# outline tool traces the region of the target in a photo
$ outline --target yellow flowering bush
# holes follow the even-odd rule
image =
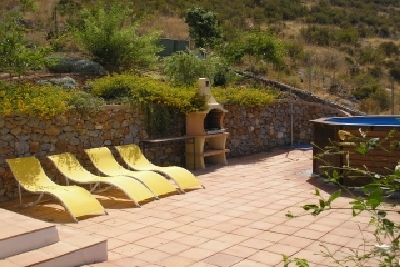
[[[71,108],[74,108],[75,112],[86,115],[88,110],[93,110],[104,104],[104,100],[96,98],[91,95],[79,90],[66,90],[60,87],[50,86],[38,86],[30,84],[23,84],[13,85],[0,82],[0,104],[0,115],[8,115],[12,112],[22,112],[34,116],[44,117],[47,118],[62,113]]]
[[[270,105],[274,100],[280,97],[279,93],[273,90],[270,90],[254,88],[230,87],[226,88],[214,87],[216,88],[212,88],[212,93],[214,97],[219,103],[227,105],[237,105],[249,107],[257,107]]]
[[[106,98],[111,95],[124,96],[129,98],[131,103],[138,104],[152,103],[164,106],[175,108],[185,113],[204,110],[206,110],[205,99],[198,94],[198,88],[195,86],[174,86],[169,83],[156,80],[146,77],[140,77],[127,74],[110,76],[99,79],[92,83],[92,93],[96,96]],[[212,88],[212,92],[217,101],[223,104],[234,104],[251,107],[263,106],[270,105],[280,94],[273,90],[268,90],[261,88],[254,88],[248,89],[235,86],[237,87],[220,88],[218,87]]]
[[[118,97],[113,98],[115,99],[119,97],[128,97],[133,105],[140,105],[150,103],[168,107],[175,108],[185,113],[200,110],[205,110],[205,104],[204,97],[199,96],[197,92],[197,88],[193,86],[186,86],[176,87],[167,82],[163,82],[146,77],[142,77],[126,74],[110,76],[96,80],[92,84],[92,94],[96,96],[105,98],[112,101],[114,99],[107,97],[113,95]]]
[[[43,87],[27,84],[12,85],[2,82],[0,84],[0,104],[0,114],[8,115],[12,112],[20,111],[21,112],[42,117],[46,117],[53,116],[68,109],[68,102],[71,97],[71,94],[59,88],[53,87]]]
[[[84,114],[87,109],[94,109],[105,103],[104,100],[112,101],[119,98],[125,98],[130,104],[144,106],[155,105],[186,113],[205,110],[207,108],[205,98],[199,94],[197,86],[174,86],[169,83],[156,80],[146,77],[140,77],[128,74],[118,75],[105,77],[93,81],[91,85],[92,90],[90,94],[77,90],[65,90],[61,88],[53,86],[38,86],[30,84],[20,84],[14,85],[2,82],[0,82],[0,115],[7,115],[13,112],[18,111],[37,116],[48,117],[64,112],[71,107],[75,107],[76,111]],[[214,87],[212,92],[217,101],[223,104],[234,105],[238,105],[250,107],[265,106],[269,104],[279,97],[279,93],[275,91],[262,88],[252,88],[248,89],[240,87],[234,87],[222,88]]]

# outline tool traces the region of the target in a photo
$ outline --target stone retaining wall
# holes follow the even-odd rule
[[[19,114],[14,114],[4,117],[0,117],[0,201],[17,197],[17,186],[5,159],[18,157],[35,156],[39,158],[48,176],[53,178],[56,183],[64,184],[64,179],[45,156],[69,151],[76,155],[83,165],[91,171],[95,173],[94,169],[83,150],[89,148],[120,145],[133,143],[138,144],[140,140],[149,138],[146,128],[145,118],[141,111],[124,106],[106,106],[97,112],[93,112],[82,117],[72,113],[68,113],[47,119],[42,119]],[[310,103],[300,100],[281,100],[268,107],[258,108],[248,108],[237,106],[224,106],[229,111],[225,117],[225,127],[230,133],[227,145],[230,150],[228,157],[237,157],[253,154],[279,146],[289,145],[291,140],[290,133],[291,112],[290,105],[293,104],[294,138],[294,144],[309,144],[312,139],[312,124],[309,120],[325,117],[338,116],[345,116],[344,112],[334,108],[316,103]],[[183,147],[174,146],[164,143],[157,151],[157,164],[162,166],[175,165],[181,165],[184,160],[184,154]],[[146,155],[150,160],[155,161],[156,148],[146,149]],[[178,128],[184,127],[184,122],[177,122]]]

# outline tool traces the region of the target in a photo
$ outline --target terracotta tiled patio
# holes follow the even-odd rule
[[[77,225],[58,204],[48,204],[27,209],[18,209],[15,202],[8,202],[6,208],[14,210],[31,217],[57,224],[61,238],[79,234],[76,238],[108,237],[109,261],[92,266],[105,266],[128,267],[138,266],[195,267],[250,267],[283,266],[282,255],[306,258],[311,261],[311,266],[332,266],[332,260],[319,255],[321,250],[320,244],[326,245],[332,253],[343,253],[364,243],[359,228],[364,229],[368,226],[369,217],[363,216],[352,218],[349,210],[337,210],[324,213],[317,217],[305,216],[291,219],[284,216],[289,212],[296,215],[305,214],[301,206],[317,202],[313,188],[318,187],[324,195],[337,189],[332,186],[325,186],[321,180],[310,178],[312,167],[312,151],[293,150],[287,155],[288,149],[277,149],[248,157],[229,159],[229,165],[208,168],[194,172],[203,182],[206,188],[191,191],[183,195],[175,195],[164,197],[159,201],[144,203],[141,208],[137,208],[118,191],[108,191],[99,196],[100,203],[108,209],[109,215],[96,216],[81,219]],[[335,207],[345,207],[350,200],[342,196],[335,203]],[[373,240],[372,236],[364,235],[364,239]]]

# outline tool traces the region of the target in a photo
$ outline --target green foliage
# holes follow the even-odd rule
[[[359,107],[362,111],[369,113],[376,114],[380,111],[387,110],[390,106],[390,97],[389,93],[383,88],[376,84],[372,84],[370,85],[363,85],[352,92],[352,94],[356,99],[361,100]]]
[[[189,27],[189,34],[192,39],[194,39],[197,48],[213,48],[216,43],[222,38],[222,33],[217,16],[218,17],[217,13],[211,12],[199,7],[194,7],[187,10],[185,21]]]
[[[400,67],[393,67],[395,68],[391,68],[389,72],[390,74],[390,76],[399,81],[400,79]]]
[[[212,55],[203,58],[199,57],[200,53],[199,51],[188,51],[186,52],[177,52],[170,56],[165,58],[164,63],[164,72],[168,79],[175,85],[183,85],[190,86],[195,84],[199,78],[206,77],[210,78],[211,83],[214,84],[214,82],[216,75],[219,82],[221,82],[221,79],[225,79],[225,83],[229,81],[231,74],[227,70],[227,65],[222,58]]]
[[[375,237],[376,246],[367,243],[361,244],[358,249],[352,249],[353,254],[349,254],[344,258],[339,258],[331,254],[328,249],[321,251],[323,256],[332,258],[338,266],[346,266],[349,261],[359,266],[399,267],[400,226],[396,218],[399,213],[397,209],[397,201],[394,205],[386,202],[394,193],[399,191],[400,172],[397,166],[394,170],[385,167],[381,172],[376,169],[372,172],[366,165],[362,168],[353,166],[349,157],[349,150],[372,162],[374,158],[370,153],[375,150],[382,156],[386,153],[390,158],[400,149],[400,142],[396,140],[400,136],[398,131],[391,130],[385,138],[369,138],[368,133],[360,130],[360,135],[356,135],[344,130],[339,130],[338,134],[341,140],[346,142],[347,149],[343,149],[342,144],[332,142],[331,146],[323,148],[317,147],[321,152],[314,157],[315,161],[321,162],[320,168],[326,169],[325,174],[326,181],[336,184],[340,188],[332,194],[327,199],[321,195],[319,189],[315,189],[315,194],[318,198],[317,204],[308,204],[303,206],[304,210],[310,212],[312,216],[317,216],[327,211],[332,212],[337,209],[342,211],[343,205],[335,208],[335,200],[341,196],[341,192],[345,191],[351,198],[348,209],[353,217],[365,213],[369,213],[371,227],[359,229],[364,237],[368,232]],[[362,187],[363,194],[356,193],[349,188],[339,184],[344,175],[354,179],[367,177],[370,182]],[[347,164],[339,167],[332,165],[330,159],[324,158],[333,152],[347,156]],[[303,264],[303,259],[291,258],[284,256],[285,267],[292,263]],[[370,265],[369,259],[372,259],[374,265]],[[289,214],[291,218],[295,218],[294,214]]]
[[[293,263],[298,267],[309,267],[308,261],[306,259],[294,258],[290,258],[284,255],[282,255],[283,257],[284,267],[289,267],[289,265]]]
[[[25,12],[34,10],[36,2],[29,0],[20,1],[20,7],[15,8],[12,10],[0,10],[0,72],[5,72],[11,75],[16,74],[20,76],[30,70],[36,70],[45,68],[49,64],[49,60],[44,57],[50,53],[50,49],[32,44],[30,40],[26,37],[26,30],[24,26],[21,22],[23,20]]]
[[[168,83],[157,81],[150,78],[131,75],[127,74],[110,76],[95,80],[92,84],[92,93],[96,96],[100,97],[105,96],[122,95],[127,97],[132,104],[140,106],[154,103],[158,105],[162,105],[168,107],[173,107],[180,112],[186,113],[195,111],[206,110],[205,99],[197,94],[197,88],[193,86],[173,86]]]
[[[75,105],[78,109],[82,110],[83,106],[92,107],[90,97],[86,96],[79,96],[82,94],[75,91],[66,91],[60,87],[48,86],[36,86],[29,84],[22,84],[14,85],[1,82],[0,85],[0,102],[3,103],[0,107],[0,114],[7,115],[13,112],[23,112],[33,116],[47,117],[62,113]],[[82,104],[78,104],[79,101]]]
[[[225,58],[231,63],[238,62],[246,55],[254,59],[254,66],[261,60],[279,65],[283,62],[283,58],[286,52],[285,44],[272,35],[269,31],[264,31],[255,29],[245,34],[238,39],[230,43],[219,48],[220,54]]]
[[[370,97],[372,94],[381,89],[378,84],[374,84],[370,85],[363,85],[352,92],[352,94],[357,100],[361,100]]]
[[[106,2],[101,2],[98,7],[94,10],[83,9],[80,13],[82,24],[75,25],[73,29],[74,37],[78,42],[91,56],[94,61],[98,62],[108,70],[118,72],[135,68],[145,68],[153,66],[158,60],[156,53],[162,50],[157,45],[160,34],[159,32],[153,31],[140,35],[136,33],[140,23],[132,21],[134,17],[132,10],[114,0],[109,6]]]
[[[96,96],[101,97],[119,93],[114,93],[121,90],[133,105],[142,106],[146,106],[155,104],[159,106],[170,107],[182,113],[186,113],[205,110],[206,106],[205,97],[198,95],[198,86],[176,86],[166,82],[157,81],[150,78],[124,74],[104,77],[96,80],[91,84],[92,88],[92,94]],[[212,87],[212,92],[217,101],[223,104],[232,105],[238,105],[250,107],[266,106],[272,103],[276,99],[280,97],[280,93],[271,89],[265,89],[234,87],[221,88],[219,87]]]
[[[259,89],[254,88],[232,87],[226,88],[212,88],[213,95],[218,102],[225,105],[237,105],[249,107],[261,107],[270,105],[273,101],[279,97],[279,93],[273,90]]]
[[[393,55],[398,55],[400,54],[400,50],[398,46],[392,41],[387,41],[389,42],[383,42],[379,45],[379,49],[383,50],[386,57],[391,57]]]

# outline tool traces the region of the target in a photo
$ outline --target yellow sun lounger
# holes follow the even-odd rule
[[[176,191],[176,188],[163,177],[155,172],[149,171],[133,171],[126,169],[120,165],[113,156],[110,150],[106,147],[101,147],[99,148],[85,149],[85,151],[88,155],[94,165],[99,171],[105,175],[110,176],[128,176],[132,178],[136,179],[140,181],[144,184],[157,196],[164,195]]]
[[[134,170],[144,171],[145,170],[155,171],[173,180],[179,188],[180,190],[184,192],[184,189],[192,189],[197,187],[202,186],[201,181],[196,178],[190,171],[181,167],[175,166],[162,167],[152,164],[143,154],[138,146],[134,144],[129,145],[117,146],[115,148],[117,149],[121,157],[129,167]]]
[[[103,177],[92,174],[81,165],[76,157],[69,153],[65,153],[63,154],[50,156],[48,157],[62,173],[65,177],[68,185],[68,179],[79,184],[85,184],[92,185],[90,192],[99,191],[105,191],[111,187],[115,187],[123,191],[129,199],[130,198],[136,206],[140,207],[138,202],[156,197],[145,185],[139,181],[125,176],[121,176]],[[101,183],[109,185],[105,189],[97,190]]]
[[[6,159],[16,180],[18,181],[19,186],[32,193],[40,194],[39,198],[31,204],[32,206],[38,204],[44,195],[44,194],[48,194],[60,200],[66,210],[74,219],[77,223],[76,217],[79,217],[92,214],[98,212],[104,212],[107,214],[97,199],[91,195],[89,191],[77,186],[63,186],[55,184],[49,177],[47,177],[37,158],[33,157],[27,157],[23,158]],[[20,204],[22,204],[21,193],[19,189]]]

